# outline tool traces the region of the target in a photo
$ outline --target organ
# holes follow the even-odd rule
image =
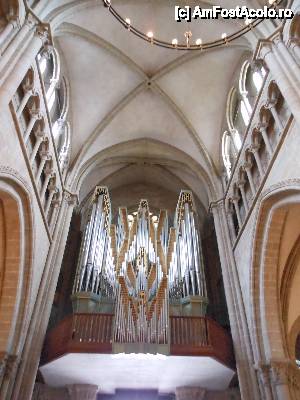
[[[106,187],[96,187],[87,213],[72,295],[74,311],[95,312],[103,313],[109,312],[114,314],[113,341],[116,352],[133,350],[135,345],[143,352],[155,352],[160,345],[160,352],[168,352],[161,349],[169,345],[169,316],[204,316],[208,302],[201,245],[193,196],[190,191],[184,190],[180,193],[172,225],[166,210],[161,210],[158,217],[150,212],[147,200],[141,199],[136,212],[129,214],[124,206],[119,208],[116,226],[112,221],[110,196]]]

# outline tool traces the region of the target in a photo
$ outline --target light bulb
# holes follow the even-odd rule
[[[147,33],[147,37],[151,39],[151,37],[152,39],[154,35],[152,31],[150,31]]]
[[[178,42],[178,41],[175,37],[172,41],[172,45],[177,46]]]
[[[202,43],[202,39],[200,38],[198,38],[195,43],[196,43],[197,46],[200,46]]]
[[[227,35],[226,33],[222,33],[222,36],[221,34],[222,39],[226,39]]]
[[[253,20],[248,18],[246,18],[245,23],[247,25],[251,24]]]
[[[128,18],[126,18],[125,21],[129,26],[131,24],[131,20]]]

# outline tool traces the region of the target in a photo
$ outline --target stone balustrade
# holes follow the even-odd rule
[[[257,99],[251,118],[250,122],[245,133],[242,145],[237,158],[225,192],[225,202],[229,229],[233,246],[241,233],[249,215],[261,190],[276,157],[279,148],[285,137],[293,119],[293,116],[277,84],[269,71],[266,77],[261,91]]]

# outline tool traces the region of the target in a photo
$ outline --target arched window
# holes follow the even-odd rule
[[[57,150],[60,166],[62,170],[65,170],[69,160],[70,144],[70,126],[67,120],[69,94],[67,80],[59,74],[61,72],[59,55],[56,50],[51,48],[43,51],[38,56],[38,63],[46,95],[46,101],[51,123],[52,133]]]
[[[234,163],[232,160],[232,153],[237,156],[242,144],[242,140],[249,124],[255,103],[262,86],[266,72],[262,65],[251,65],[247,59],[242,65],[239,73],[238,84],[230,89],[228,96],[226,116],[227,124],[226,131],[222,137],[222,159],[227,176],[230,176],[231,170]],[[228,137],[227,130],[228,130],[230,139]]]

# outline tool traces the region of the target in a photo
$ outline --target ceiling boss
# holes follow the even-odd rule
[[[135,22],[128,16],[122,16],[114,5],[114,0],[103,0],[104,5],[113,16],[131,33],[150,44],[170,49],[181,50],[202,50],[225,45],[237,39],[246,34],[265,19],[274,19],[293,18],[292,10],[279,8],[283,0],[267,0],[265,6],[260,9],[250,9],[244,6],[237,5],[236,8],[228,9],[213,5],[209,8],[203,8],[196,6],[185,5],[181,5],[170,6],[170,17],[179,24],[183,21],[189,24],[187,30],[181,34],[182,39],[174,37],[169,40],[162,40],[151,30],[146,32],[136,27]],[[208,20],[222,19],[225,21],[230,19],[238,21],[240,28],[231,33],[222,32],[220,36],[205,41],[200,37],[194,35],[190,25],[191,20],[196,20],[200,23]]]

